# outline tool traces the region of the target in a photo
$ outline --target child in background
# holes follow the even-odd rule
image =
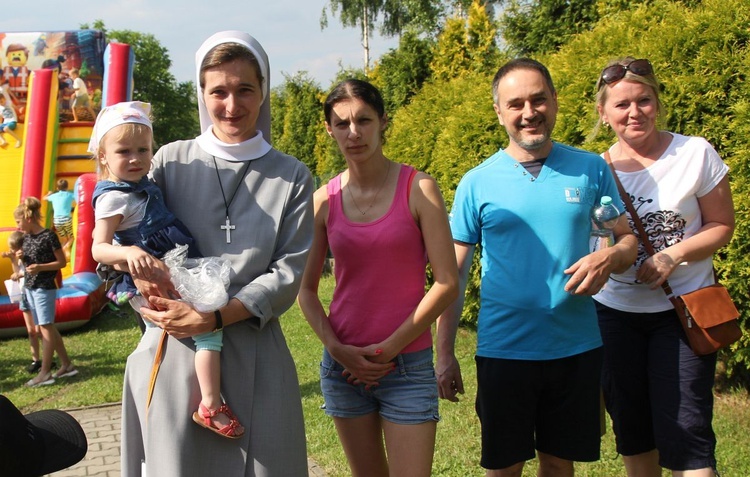
[[[159,259],[178,244],[190,246],[192,257],[197,254],[192,238],[187,230],[167,208],[160,190],[147,176],[151,166],[153,136],[149,104],[135,101],[116,104],[102,109],[95,123],[89,148],[98,162],[99,178],[93,197],[95,216],[92,252],[94,259],[103,264],[127,266],[130,276],[126,275],[118,290],[107,292],[110,298],[118,299],[120,295],[131,296],[136,291],[131,278],[148,278],[155,268],[165,266]],[[208,416],[198,410],[192,418],[199,424],[224,437],[238,438],[244,433],[244,429],[226,404],[222,402],[220,391],[220,353],[222,346],[222,331],[205,333],[193,337],[196,345],[195,366],[202,398],[200,408],[208,410]],[[211,417],[210,426],[205,425],[204,417]],[[146,321],[147,327],[154,328],[153,324]]]
[[[96,118],[96,114],[91,106],[90,100],[85,82],[79,75],[79,70],[73,67],[69,72],[70,76],[73,80],[73,92],[71,95],[71,103],[70,105],[73,116],[73,122],[77,122],[79,121],[76,109],[79,107],[84,108],[88,111],[92,118]]]
[[[17,116],[12,106],[8,104],[8,99],[4,94],[0,94],[0,113],[2,116],[2,123],[0,123],[0,147],[3,147],[7,145],[7,141],[2,137],[2,133],[8,134],[16,140],[15,147],[18,148],[22,145],[21,140],[14,132],[17,126]]]
[[[68,181],[64,179],[59,179],[56,184],[57,188],[56,192],[49,192],[44,198],[51,203],[53,207],[53,221],[55,229],[62,241],[62,246],[67,259],[70,257],[70,249],[73,243],[73,229],[72,212],[75,206],[75,198],[73,193],[68,190]]]
[[[19,303],[19,308],[22,312],[29,339],[32,362],[26,369],[29,373],[34,373],[38,372],[42,365],[39,353],[39,348],[40,328],[35,324],[27,299],[23,293]],[[9,252],[3,252],[2,256],[10,259],[12,264],[13,272],[10,278],[15,281],[19,282],[22,289],[24,286],[24,272],[25,268],[22,261],[23,253],[22,247],[24,236],[23,232],[19,231],[14,231],[9,235],[8,240]]]
[[[42,338],[42,365],[37,376],[26,383],[28,387],[33,387],[52,384],[58,378],[73,376],[79,373],[68,356],[62,337],[54,324],[56,301],[56,286],[55,279],[57,272],[67,264],[57,234],[41,226],[41,202],[36,197],[28,197],[13,211],[17,228],[25,234],[22,247],[23,253],[22,260],[25,267],[25,276],[24,293],[32,312],[34,324],[39,326]],[[56,351],[62,365],[55,374],[51,372],[53,356]]]

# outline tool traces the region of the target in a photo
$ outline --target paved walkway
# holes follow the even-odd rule
[[[121,420],[121,407],[119,403],[66,410],[79,421],[87,436],[88,442],[88,451],[84,459],[76,465],[65,470],[50,475],[57,477],[81,477],[85,476],[106,477],[120,477],[120,442]],[[312,459],[308,459],[309,477],[325,477],[326,473]]]

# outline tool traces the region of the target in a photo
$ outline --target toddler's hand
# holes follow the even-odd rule
[[[127,255],[127,262],[131,276],[136,279],[147,279],[151,276],[153,269],[157,262],[157,259],[150,254],[135,246],[129,248]]]

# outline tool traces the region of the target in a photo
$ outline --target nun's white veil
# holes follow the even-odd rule
[[[247,48],[258,60],[263,78],[262,87],[263,100],[257,121],[256,128],[261,131],[265,141],[271,144],[271,125],[270,102],[268,95],[268,86],[270,82],[270,71],[268,58],[265,51],[258,41],[248,34],[240,31],[223,31],[210,36],[200,47],[196,53],[196,84],[201,130],[203,134],[212,124],[203,97],[200,85],[200,68],[207,53],[216,46],[223,43],[237,43]]]

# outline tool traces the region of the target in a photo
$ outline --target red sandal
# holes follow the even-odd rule
[[[234,439],[240,438],[244,433],[244,429],[232,412],[226,403],[222,404],[218,409],[210,410],[201,403],[198,411],[193,413],[193,419],[195,423],[223,437]],[[230,423],[220,429],[214,426],[211,419],[220,413],[225,415],[230,419]]]

